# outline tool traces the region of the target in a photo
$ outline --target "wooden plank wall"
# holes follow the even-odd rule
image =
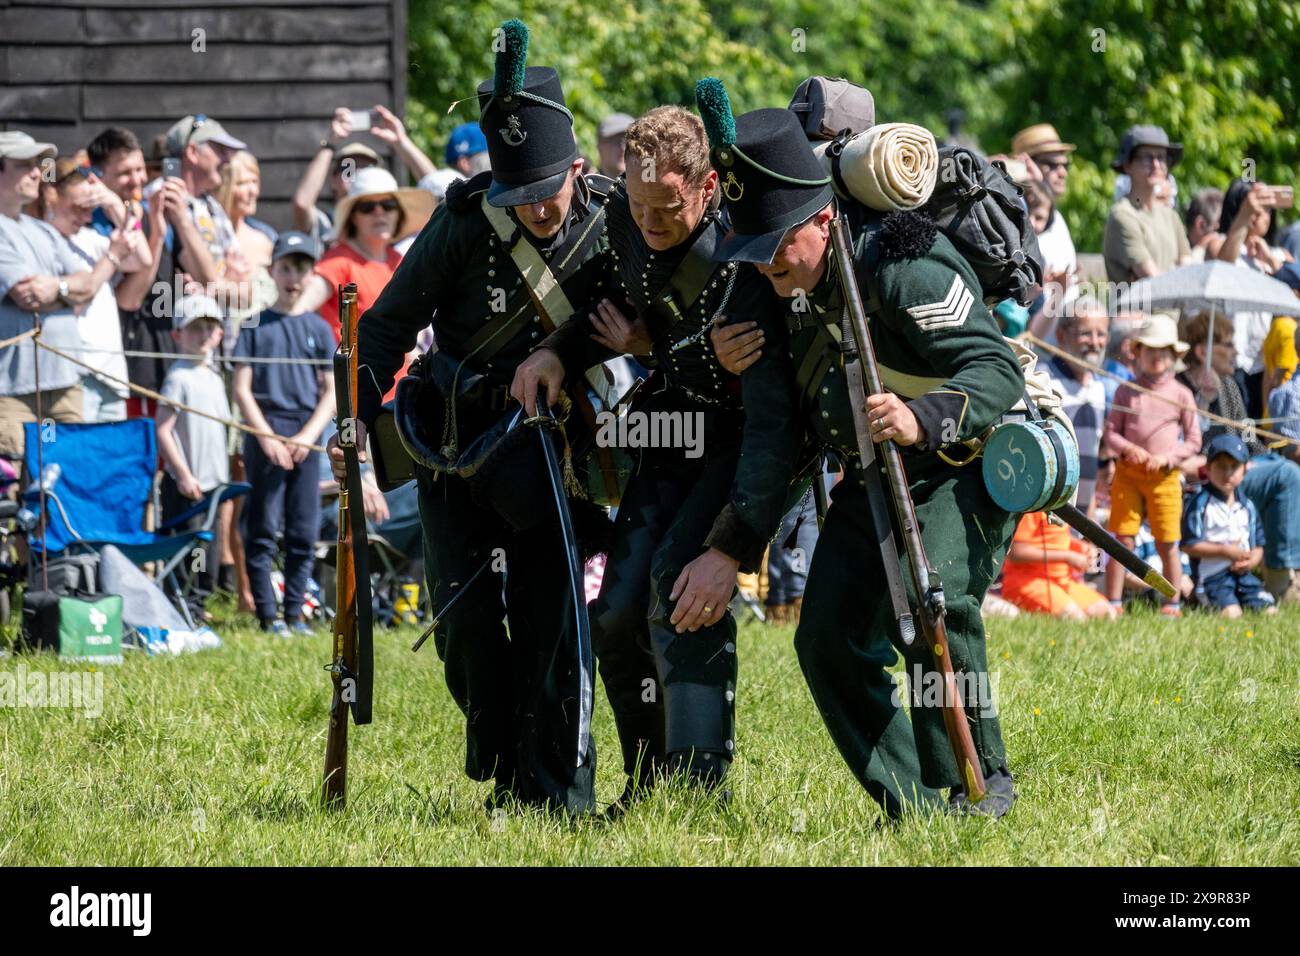
[[[280,229],[289,224],[289,202],[300,175],[325,133],[335,106],[366,110],[380,102],[402,115],[406,88],[406,0],[0,0],[0,129],[22,129],[71,153],[109,124],[131,128],[145,146],[183,115],[202,112],[220,121],[231,134],[247,142],[262,168],[262,193],[258,215]],[[392,150],[367,134],[357,137],[388,156]],[[204,31],[204,52],[194,50],[196,28]],[[401,179],[401,164],[390,161]]]

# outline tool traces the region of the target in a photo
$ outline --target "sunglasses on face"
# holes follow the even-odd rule
[[[1071,165],[1069,160],[1053,161],[1055,160],[1037,160],[1037,165],[1042,169],[1049,172],[1058,169],[1063,169],[1068,171]]]
[[[1150,153],[1138,154],[1133,158],[1139,165],[1153,167],[1158,163],[1167,167],[1168,165],[1168,159],[1167,154],[1160,153],[1156,154]]]
[[[399,208],[399,204],[396,200],[388,199],[383,200],[367,200],[358,202],[354,207],[361,215],[368,215],[373,213],[377,208],[385,212],[394,212]]]

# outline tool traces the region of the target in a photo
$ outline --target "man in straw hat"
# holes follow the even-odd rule
[[[581,172],[583,166],[558,74],[550,67],[525,67],[528,33],[523,23],[513,19],[502,26],[494,77],[478,86],[480,124],[487,139],[492,171],[453,185],[380,296],[359,322],[358,446],[380,414],[381,400],[421,330],[432,321],[437,345],[402,384],[416,387],[413,411],[396,416],[405,441],[450,460],[516,410],[508,391],[516,367],[565,315],[555,305],[557,290],[567,302],[589,304],[601,299],[606,268],[600,199]],[[500,502],[482,500],[466,478],[416,465],[426,572],[433,607],[440,608],[464,586],[465,592],[434,634],[449,688],[466,717],[466,773],[475,780],[496,780],[489,806],[506,799],[581,815],[594,811],[594,746],[574,759],[576,700],[589,691],[568,650],[576,610],[572,605],[567,561],[554,505],[538,509],[533,526],[521,531],[503,517]],[[331,439],[331,460],[337,475],[343,470],[342,452]]]
[[[742,377],[747,418],[741,461],[731,499],[708,539],[709,550],[685,569],[674,619],[680,629],[693,627],[718,600],[708,585],[768,539],[779,524],[794,451],[802,429],[846,463],[847,477],[836,486],[809,573],[796,647],[802,669],[831,736],[854,774],[889,817],[944,807],[942,788],[952,788],[948,805],[958,812],[1006,813],[1014,798],[999,726],[987,688],[987,666],[980,603],[1001,564],[1014,527],[1014,518],[992,503],[966,442],[981,435],[1021,397],[1025,384],[1019,365],[986,308],[975,273],[929,219],[910,211],[876,215],[854,201],[838,200],[795,115],[784,109],[759,109],[734,118],[720,81],[703,80],[696,90],[733,229],[719,251],[721,258],[751,263],[791,305],[784,321],[766,323],[764,353],[785,361],[785,388],[752,390],[749,370]],[[838,210],[848,216],[855,235],[855,266],[864,295],[880,298],[870,311],[878,360],[888,391],[865,399],[874,441],[892,439],[902,446],[925,547],[940,574],[947,599],[947,630],[958,680],[989,793],[977,805],[966,801],[939,707],[915,701],[910,725],[888,668],[902,651],[915,693],[934,670],[922,640],[905,647],[889,600],[880,600],[885,568],[858,455],[849,394],[836,335],[843,306],[830,244],[829,223]]]
[[[1041,175],[1043,184],[1049,189],[1057,207],[1065,194],[1072,154],[1077,148],[1074,144],[1063,142],[1053,124],[1039,123],[1021,130],[1012,139],[1011,154],[1016,157],[1024,156]],[[1052,217],[1046,229],[1037,236],[1040,251],[1043,255],[1045,280],[1058,282],[1065,287],[1065,301],[1072,301],[1077,295],[1077,279],[1073,275],[1077,267],[1076,251],[1068,225],[1059,208],[1054,208]]]

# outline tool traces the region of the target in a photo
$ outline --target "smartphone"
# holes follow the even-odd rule
[[[371,117],[371,111],[367,110],[352,110],[350,113],[350,121],[353,132],[364,132],[369,130],[372,126]]]
[[[1293,187],[1285,186],[1273,186],[1271,189],[1273,202],[1271,203],[1275,208],[1282,209],[1291,209],[1294,205],[1294,192]]]
[[[169,157],[162,160],[161,171],[163,178],[181,178],[181,173],[182,163],[179,158]]]

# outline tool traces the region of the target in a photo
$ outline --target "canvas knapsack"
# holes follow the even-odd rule
[[[868,90],[844,79],[821,76],[813,76],[803,81],[796,91],[788,107],[799,116],[804,126],[806,136],[811,140],[831,140],[844,130],[859,132],[875,124],[874,98]]]
[[[922,210],[931,217],[975,271],[987,302],[1010,298],[1027,307],[1033,300],[1042,282],[1042,256],[1021,188],[1014,182],[1000,163],[993,163],[964,146],[950,145],[939,148],[939,175],[932,196]]]
[[[966,147],[951,145],[939,148],[939,174],[933,194],[922,210],[931,217],[975,271],[987,303],[1011,298],[1023,305],[1030,305],[1042,281],[1042,256],[1021,190],[1000,164],[992,163]],[[828,154],[838,192],[845,188],[838,170],[839,152],[834,142],[827,147],[824,140],[843,142],[875,124],[874,99],[870,91],[841,78],[814,76],[802,81],[788,107],[800,117],[806,136]]]

